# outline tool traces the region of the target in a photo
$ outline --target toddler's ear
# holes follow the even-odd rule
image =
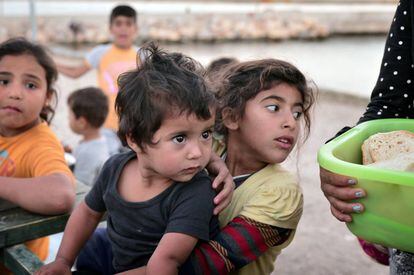
[[[126,138],[127,143],[130,148],[135,152],[137,153],[141,153],[142,151],[142,149],[133,141],[129,135]]]
[[[239,119],[238,115],[235,114],[233,109],[231,108],[224,108],[222,111],[222,121],[225,127],[231,130],[237,130],[239,127]]]

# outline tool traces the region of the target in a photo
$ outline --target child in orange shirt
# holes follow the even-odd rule
[[[133,7],[126,5],[118,5],[112,9],[109,19],[109,29],[112,39],[111,43],[99,45],[95,47],[86,55],[82,64],[75,67],[57,63],[57,67],[59,72],[71,78],[77,78],[83,75],[92,69],[97,69],[97,80],[99,86],[108,98],[109,102],[109,112],[101,132],[107,141],[109,152],[111,155],[120,152],[122,145],[116,134],[118,127],[118,120],[115,111],[115,101],[118,91],[117,79],[120,74],[127,71],[135,68],[137,63],[141,62],[140,58],[137,54],[139,48],[133,45],[138,33],[138,28],[137,21],[138,17],[137,13]]]
[[[75,196],[74,179],[72,174],[65,162],[63,149],[58,140],[48,125],[54,112],[51,103],[56,95],[53,85],[57,77],[57,71],[53,61],[41,46],[33,44],[22,38],[11,39],[0,44],[0,199],[4,199],[32,212],[49,215],[60,214],[70,211],[74,203]],[[26,243],[29,249],[33,252],[43,261],[47,258],[49,242],[48,238],[41,238]]]

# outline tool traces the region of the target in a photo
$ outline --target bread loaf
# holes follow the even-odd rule
[[[363,164],[386,169],[405,171],[410,171],[414,172],[414,133],[402,130],[400,131],[395,131],[384,133],[379,133],[371,136],[366,140],[364,142],[362,146]]]
[[[387,160],[380,161],[369,164],[368,166],[370,166],[387,169],[401,171],[414,172],[414,152],[409,152],[411,153],[407,153],[401,154],[391,159]]]

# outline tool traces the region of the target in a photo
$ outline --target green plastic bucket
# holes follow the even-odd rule
[[[358,179],[358,186],[366,190],[367,197],[356,201],[363,203],[366,210],[361,214],[352,214],[353,221],[347,225],[351,232],[367,241],[414,253],[414,173],[394,171],[361,165],[362,161],[362,155],[361,146],[364,140],[375,133],[402,130],[414,132],[414,119],[381,119],[362,123],[321,147],[318,154],[318,161],[321,167],[332,172]]]

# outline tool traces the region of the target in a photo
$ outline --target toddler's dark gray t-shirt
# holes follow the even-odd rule
[[[149,259],[156,248],[163,235],[170,232],[181,233],[193,236],[201,240],[207,240],[218,231],[218,220],[213,214],[213,200],[215,193],[211,186],[211,181],[205,170],[197,174],[188,182],[182,183],[174,183],[160,194],[150,200],[142,202],[129,202],[122,199],[117,190],[117,183],[121,173],[127,162],[137,157],[135,153],[131,151],[111,157],[105,164],[94,186],[85,198],[86,204],[93,210],[99,212],[107,211],[108,215],[107,222],[107,229],[114,256],[113,265],[116,271],[120,272],[146,265]]]

